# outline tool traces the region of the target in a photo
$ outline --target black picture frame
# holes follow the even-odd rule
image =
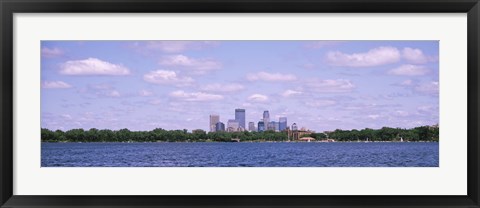
[[[480,82],[479,63],[480,58],[479,47],[479,20],[480,6],[478,0],[341,0],[215,0],[86,0],[82,1],[74,0],[0,0],[1,20],[1,53],[0,57],[1,69],[0,99],[1,103],[0,150],[0,207],[449,207],[480,207],[479,196],[479,149],[480,129],[478,125],[479,113],[479,104]],[[464,196],[373,196],[369,195],[361,196],[224,196],[59,196],[35,196],[13,195],[13,120],[13,110],[16,106],[13,102],[13,17],[14,13],[159,13],[167,13],[207,12],[220,13],[256,13],[260,12],[271,13],[316,13],[320,12],[337,13],[467,13],[468,23],[468,149],[468,173],[467,177],[468,185],[468,194]]]

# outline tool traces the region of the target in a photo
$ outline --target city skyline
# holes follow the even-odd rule
[[[268,110],[264,110],[262,119],[259,120],[258,123],[263,123],[264,127],[259,127],[259,125],[255,126],[255,121],[249,120],[248,127],[245,125],[242,126],[242,123],[246,125],[246,119],[245,115],[246,109],[235,109],[235,119],[227,118],[224,119],[228,121],[223,123],[220,115],[209,115],[210,132],[223,131],[227,131],[231,132],[236,131],[262,131],[271,130],[279,132],[284,130],[288,128],[287,117],[279,117],[278,121],[274,121],[270,120],[269,112]],[[224,127],[226,123],[226,128],[218,128],[218,125],[223,125]],[[302,126],[302,128],[308,129],[308,127]]]
[[[66,130],[80,128],[148,130],[162,128],[169,130],[180,129],[201,129],[207,131],[217,128],[208,122],[208,116],[217,114],[226,125],[229,119],[236,119],[235,109],[246,109],[245,113],[239,112],[238,116],[246,118],[238,124],[247,130],[251,121],[257,128],[265,110],[269,111],[269,120],[278,122],[281,117],[287,117],[290,125],[294,123],[317,132],[329,131],[337,129],[377,129],[385,126],[397,128],[408,128],[439,123],[439,60],[438,41],[41,41],[41,128]]]

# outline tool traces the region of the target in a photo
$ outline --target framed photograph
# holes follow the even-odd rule
[[[0,201],[1,207],[139,207],[360,207],[364,206],[401,207],[479,207],[478,135],[479,1],[338,1],[227,1],[88,1],[41,1],[1,1],[2,20],[1,91],[2,107]]]

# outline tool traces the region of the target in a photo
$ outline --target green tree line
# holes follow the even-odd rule
[[[354,130],[342,130],[338,129],[332,132],[324,133],[314,133],[307,135],[316,139],[323,139],[327,138],[334,139],[337,141],[402,141],[439,141],[439,128],[430,126],[421,126],[410,129],[395,128],[385,127],[376,130],[368,128],[360,130],[352,129]]]
[[[204,142],[208,141],[229,142],[233,139],[239,139],[242,141],[287,141],[287,133],[270,131],[262,132],[206,132],[202,130],[195,130],[191,133],[187,132],[187,130],[166,130],[159,128],[149,131],[131,131],[127,129],[115,130],[110,130],[106,129],[100,130],[93,128],[88,130],[78,129],[73,129],[66,131],[57,130],[53,131],[43,128],[41,130],[41,140],[44,142],[130,142]]]
[[[195,130],[190,133],[186,129],[182,130],[168,130],[157,128],[151,131],[131,131],[127,129],[113,130],[103,129],[101,130],[94,128],[88,130],[80,129],[73,129],[66,131],[59,130],[53,131],[45,128],[41,128],[41,141],[44,142],[205,142],[209,141],[224,142],[231,142],[233,138],[242,141],[285,141],[289,140],[286,132],[276,132],[272,131],[256,132],[206,132],[203,130]],[[303,134],[303,137],[308,136],[312,137],[318,140],[329,138],[338,141],[366,141],[368,137],[368,141],[399,141],[401,137],[405,141],[438,141],[439,133],[438,127],[421,126],[411,129],[406,129],[383,127],[382,129],[344,130],[338,129],[332,132]]]

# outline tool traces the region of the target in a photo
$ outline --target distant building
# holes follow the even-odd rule
[[[236,119],[239,123],[239,126],[243,128],[244,129],[246,129],[245,110],[246,109],[235,109],[235,121]]]
[[[279,125],[281,123],[277,122],[274,122],[274,127],[275,129],[274,130],[278,132],[280,131],[279,128],[280,130]]]
[[[227,126],[227,131],[230,132],[234,132],[238,131],[240,126],[239,127],[239,123],[238,121],[234,119],[230,119],[229,121],[228,119]]]
[[[221,122],[217,122],[215,126],[216,126],[215,129],[216,132],[220,132],[225,131],[225,124]]]
[[[297,140],[302,141],[307,141],[305,142],[315,141],[315,138],[309,137],[302,137]]]
[[[206,133],[204,130],[200,129],[199,129],[192,130],[192,133],[195,134],[201,134]]]
[[[270,121],[269,111],[267,110],[265,111],[264,111],[263,115],[263,119],[264,125],[267,125],[267,127]]]
[[[210,115],[210,132],[215,132],[216,130],[216,124],[220,121],[219,116],[220,115]]]
[[[287,130],[288,139],[291,140],[298,140],[304,136],[307,135],[309,135],[315,132],[305,129],[307,128],[303,128],[300,130],[299,131],[296,123],[293,123],[292,126],[291,131],[287,126]]]
[[[300,131],[296,131],[294,137],[294,138],[296,137],[297,139],[301,138],[306,135],[309,135],[315,132],[308,130],[298,130]]]
[[[254,122],[249,122],[249,123],[248,127],[249,125],[248,130],[251,132],[255,132],[256,130]]]
[[[297,131],[298,129],[297,124],[295,123],[293,123],[291,128],[293,132],[294,131]]]
[[[258,130],[258,132],[262,132],[265,131],[265,126],[263,121],[259,121],[257,126]]]
[[[279,120],[279,131],[283,131],[287,129],[286,128],[288,127],[287,121],[287,117],[280,117]]]
[[[237,130],[238,131],[242,132],[245,131],[246,131],[246,129],[240,126],[239,126]]]
[[[270,121],[272,122],[269,122],[267,126],[267,130],[275,131],[275,121]]]

